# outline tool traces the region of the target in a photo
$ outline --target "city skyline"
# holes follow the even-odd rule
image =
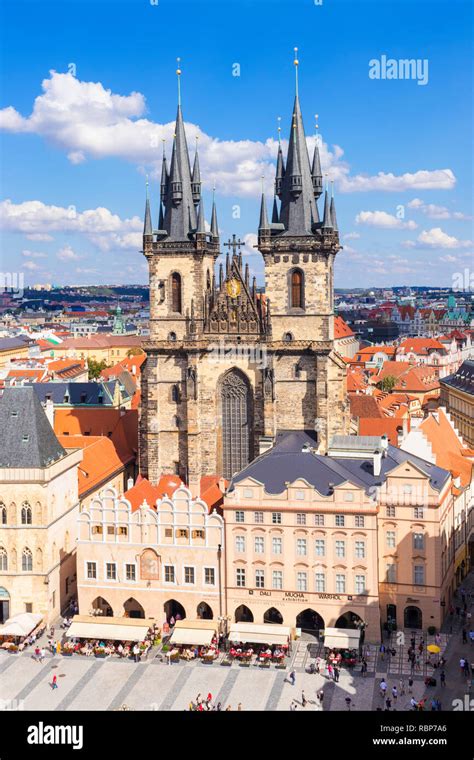
[[[48,280],[59,284],[146,283],[146,263],[140,252],[146,178],[149,174],[153,227],[157,226],[162,137],[170,157],[177,101],[176,58],[180,58],[183,112],[191,161],[198,140],[207,222],[210,214],[214,182],[221,242],[235,231],[246,243],[244,255],[262,285],[263,261],[255,250],[262,174],[270,213],[279,121],[284,153],[287,147],[294,94],[293,46],[299,47],[299,89],[309,154],[314,146],[316,112],[322,141],[321,154],[323,173],[334,182],[342,246],[335,272],[335,286],[450,285],[472,260],[471,178],[468,160],[471,133],[468,105],[458,94],[470,90],[468,22],[469,4],[456,2],[456,44],[441,3],[415,3],[384,3],[382,8],[338,2],[326,5],[277,3],[270,15],[266,2],[255,6],[229,3],[218,17],[211,4],[198,9],[182,2],[188,21],[173,34],[177,6],[121,3],[94,8],[92,18],[72,2],[59,17],[52,13],[57,3],[7,5],[4,11],[6,25],[18,24],[22,6],[29,8],[22,21],[25,38],[32,42],[23,50],[6,41],[3,109],[1,115],[4,170],[1,217],[5,267],[24,272],[27,285]],[[418,80],[373,79],[375,60],[386,66],[388,60],[416,59]],[[69,35],[56,35],[53,43],[32,35],[36,23],[46,15],[58,30],[67,25]],[[149,35],[161,34],[158,54],[146,65],[138,31],[149,29]],[[112,49],[103,47],[100,31],[106,22],[110,37],[121,42]],[[295,34],[277,34],[284,18],[295,20]],[[217,32],[222,19],[233,25],[233,41]],[[458,14],[466,17],[464,40]],[[377,41],[382,27],[384,44]],[[263,23],[268,34],[259,35]],[[404,22],[409,12],[410,29]]]

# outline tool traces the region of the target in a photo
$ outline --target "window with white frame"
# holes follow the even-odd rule
[[[245,552],[245,537],[243,536],[236,536],[235,539],[235,546],[236,552],[240,553]]]
[[[325,539],[316,539],[315,542],[315,552],[316,556],[324,556],[325,554]]]
[[[314,514],[314,524],[317,526],[324,526],[325,522],[325,518],[324,514]]]
[[[191,566],[185,566],[184,569],[184,582],[187,584],[194,584],[195,582],[195,568]]]
[[[424,508],[421,506],[417,506],[419,507],[414,507],[414,518],[417,519],[423,519],[424,517]]]
[[[272,512],[272,523],[275,524],[281,524],[282,520],[282,516],[281,512]]]
[[[237,568],[236,571],[236,586],[239,587],[245,587],[246,581],[246,577],[245,568]]]
[[[297,513],[296,518],[296,524],[299,525],[306,525],[306,514],[304,513]]]
[[[283,571],[279,570],[273,570],[272,573],[272,588],[277,590],[281,590],[283,587]]]
[[[174,566],[170,565],[164,565],[164,579],[166,583],[175,583],[175,570]]]
[[[116,563],[106,563],[106,579],[109,580],[116,580],[117,575],[116,574]]]
[[[423,550],[424,548],[424,534],[420,532],[415,532],[413,535],[413,548]]]
[[[366,579],[365,575],[361,574],[356,574],[355,577],[355,593],[358,594],[362,594],[365,592],[366,588]]]
[[[355,515],[355,527],[357,527],[361,528],[365,527],[365,517],[362,515]]]
[[[394,505],[387,505],[386,508],[386,516],[389,517],[395,517],[396,515],[396,509]]]
[[[326,588],[326,580],[325,573],[323,572],[317,572],[315,575],[315,586],[316,592],[323,593],[325,592]]]
[[[272,553],[275,554],[282,554],[282,538],[280,537],[272,537]]]
[[[135,581],[136,579],[136,568],[135,564],[129,563],[128,562],[125,566],[125,570],[126,580],[129,581]]]
[[[264,537],[262,536],[256,536],[254,540],[254,545],[255,553],[263,554],[264,552]]]
[[[387,547],[391,548],[395,548],[396,544],[396,535],[395,531],[389,529],[386,533],[386,541]]]
[[[258,569],[256,570],[255,571],[255,587],[258,588],[264,588],[264,570],[262,569]]]
[[[297,555],[301,556],[305,556],[307,553],[307,543],[306,539],[302,538],[298,538],[296,542],[296,545]]]
[[[386,570],[386,578],[388,583],[396,583],[396,565],[394,564],[388,564]]]
[[[337,574],[336,575],[336,593],[345,593],[346,589],[346,578],[345,574],[339,573]]]
[[[340,558],[345,557],[345,541],[343,540],[336,540],[335,543],[335,551],[336,557]]]
[[[361,558],[365,558],[365,541],[361,540],[356,540],[355,543],[355,557],[360,559]]]
[[[415,565],[414,568],[414,585],[416,585],[421,586],[425,584],[425,570],[424,565]]]
[[[335,525],[338,527],[344,527],[345,523],[345,516],[341,514],[339,514],[335,516]]]
[[[307,573],[303,571],[298,571],[297,573],[297,577],[296,581],[297,585],[297,591],[304,592],[308,591],[307,590]]]
[[[238,523],[244,523],[245,519],[245,516],[244,511],[243,511],[240,510],[235,512],[235,521]]]
[[[254,519],[255,523],[259,524],[263,524],[264,522],[264,515],[263,511],[257,511],[255,512],[254,513]]]
[[[97,563],[95,562],[87,562],[87,579],[97,579]]]
[[[205,568],[204,569],[204,583],[207,585],[215,585],[215,569],[213,568],[207,567]]]

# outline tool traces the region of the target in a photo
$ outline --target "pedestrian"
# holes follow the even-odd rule
[[[464,672],[465,666],[466,665],[466,661],[463,657],[459,659],[459,664],[461,671],[461,676]]]
[[[396,686],[394,685],[392,688],[392,696],[395,704],[398,696],[398,691]]]
[[[386,710],[389,711],[391,710],[391,700],[388,696],[385,701],[386,706]]]
[[[301,701],[303,709],[305,706],[306,708],[307,700],[305,696],[304,691],[302,691]]]
[[[133,650],[134,659],[135,663],[138,663],[140,658],[140,649],[138,645],[138,643],[135,643]]]
[[[339,676],[340,672],[338,668],[335,665],[334,670],[334,680],[336,683],[339,682]]]
[[[367,669],[367,663],[364,658],[362,661],[361,670],[361,674],[364,679],[366,677]]]
[[[332,679],[334,670],[332,665],[330,662],[327,666],[328,675],[330,679]]]
[[[296,674],[294,670],[292,670],[289,675],[289,678],[292,686],[295,686],[296,676]]]
[[[46,655],[46,651],[44,647],[41,649],[39,660],[40,658],[40,664],[45,659]]]
[[[437,711],[441,711],[442,710],[442,706],[441,702],[438,697],[436,700],[436,707]]]
[[[467,632],[465,627],[463,627],[462,632],[462,643],[465,644],[467,643]]]
[[[431,711],[436,711],[437,709],[437,702],[435,698],[433,697],[431,700]]]
[[[413,693],[413,684],[414,682],[412,677],[411,676],[408,680],[408,692],[409,694]]]
[[[53,690],[58,688],[57,677],[55,673],[52,680],[51,686]]]
[[[405,684],[403,679],[400,679],[399,683],[400,695],[400,696],[404,696],[406,692],[405,691]]]
[[[198,693],[197,697],[196,698],[196,704],[198,705],[202,703],[202,700],[201,693]]]
[[[446,677],[445,672],[443,669],[440,674],[440,682],[442,687],[445,687],[446,685]]]
[[[294,702],[292,701],[290,705],[290,711],[294,711],[296,710],[296,706]]]
[[[383,678],[380,684],[380,695],[381,697],[385,697],[386,692],[387,688],[387,685],[384,679]]]
[[[324,694],[324,693],[323,689],[320,689],[317,693],[317,697],[320,703],[322,709],[323,704]]]
[[[221,702],[218,702],[216,707],[216,711],[222,711],[222,707]]]
[[[225,711],[231,711],[231,709],[232,709],[230,704],[229,704],[226,709]]]
[[[347,708],[350,712],[351,709],[351,706],[352,702],[350,697],[346,697],[345,700]]]
[[[207,696],[206,703],[209,705],[212,701],[212,694],[210,691]]]
[[[416,700],[412,697],[410,701],[410,703],[412,710],[417,710],[418,708],[418,704]]]
[[[37,646],[35,649],[35,657],[36,661],[40,662],[41,651],[39,647]]]
[[[238,706],[237,710],[240,711],[242,711],[243,707],[242,709],[242,703],[239,703]]]
[[[384,660],[386,648],[384,644],[382,643],[379,649],[380,655],[381,655],[381,659],[382,661]]]

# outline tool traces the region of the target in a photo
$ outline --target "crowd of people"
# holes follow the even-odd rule
[[[200,692],[195,699],[190,701],[188,709],[190,711],[230,711],[233,709],[229,703],[224,709],[221,702],[215,702],[210,691],[205,699],[202,696]],[[237,711],[242,711],[243,709],[242,703],[238,702]]]

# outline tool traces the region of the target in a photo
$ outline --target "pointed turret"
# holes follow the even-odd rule
[[[338,228],[337,221],[335,205],[334,193],[334,189],[332,186],[332,194],[330,204],[330,215],[331,223],[332,227],[335,232],[338,232]]]
[[[198,153],[197,140],[198,138],[196,136],[196,149],[194,162],[192,176],[192,191],[193,201],[196,206],[201,198],[201,182],[199,160]]]
[[[260,219],[258,228],[259,232],[262,231],[269,231],[269,225],[268,221],[266,205],[265,196],[262,191],[261,202]]]
[[[160,189],[160,198],[163,203],[165,201],[167,192],[169,175],[168,174],[166,155],[165,156],[164,140],[163,143],[163,148],[162,167]]]
[[[314,194],[316,199],[319,198],[322,193],[323,185],[323,181],[321,169],[320,157],[318,145],[316,143],[314,150],[312,168],[311,174]]]
[[[279,223],[279,215],[277,201],[276,194],[274,197],[272,213],[272,224],[276,224]]]
[[[150,206],[148,191],[148,179],[146,185],[146,200],[144,221],[144,225],[143,236],[152,236],[153,234]]]
[[[285,175],[285,169],[282,150],[280,141],[279,144],[277,158],[276,172],[275,183],[275,193],[279,196],[281,195],[281,191],[283,179]]]
[[[330,208],[329,195],[326,187],[324,198],[324,209],[323,220],[321,228],[324,231],[329,232],[333,230],[332,224]]]
[[[213,202],[212,206],[211,225],[211,234],[213,238],[218,238],[219,236],[216,207],[215,200],[215,188],[213,188]]]
[[[202,197],[199,206],[199,210],[197,224],[196,233],[200,235],[204,235],[204,237],[206,233],[205,226],[205,220],[204,203]]]
[[[178,105],[174,139],[169,173],[166,190],[165,205],[164,229],[168,232],[169,238],[175,240],[188,240],[190,232],[196,229],[197,221],[191,182],[191,174],[189,158],[181,106]]]
[[[159,203],[159,212],[158,227],[158,231],[162,231],[164,228],[163,229],[164,220],[163,209],[163,205],[161,201]]]

